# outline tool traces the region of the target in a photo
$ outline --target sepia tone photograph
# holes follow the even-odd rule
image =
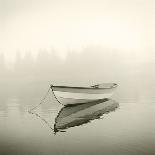
[[[155,0],[0,0],[0,155],[155,155],[155,150],[155,68]]]

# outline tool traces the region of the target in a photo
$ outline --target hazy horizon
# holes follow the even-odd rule
[[[82,0],[78,1],[70,0],[62,0],[58,1],[50,0],[10,0],[12,1],[2,0],[0,2],[1,9],[0,10],[0,17],[1,25],[0,30],[1,34],[0,37],[1,43],[0,48],[0,52],[5,53],[7,61],[12,62],[17,51],[21,51],[22,55],[30,50],[35,57],[40,49],[45,49],[49,51],[53,49],[57,51],[58,55],[63,58],[68,54],[68,51],[82,51],[83,48],[91,46],[100,46],[103,48],[110,48],[123,51],[124,53],[133,52],[140,55],[143,50],[143,58],[149,54],[147,53],[153,53],[155,48],[154,40],[155,30],[154,31],[155,23],[155,8],[154,10],[155,2],[152,0],[129,0],[131,1],[123,0],[111,0],[107,1],[103,0]]]
[[[116,82],[119,86],[119,92],[116,96],[122,99],[138,101],[144,100],[150,100],[150,98],[154,97],[154,89],[155,84],[154,80],[155,76],[155,72],[152,66],[155,66],[155,54],[151,53],[144,57],[143,53],[139,54],[134,52],[129,52],[123,53],[123,51],[98,47],[88,47],[79,52],[69,52],[66,59],[62,59],[57,53],[57,51],[40,50],[34,59],[31,52],[20,55],[23,53],[17,52],[16,54],[14,63],[11,64],[11,67],[8,67],[3,54],[0,54],[0,77],[1,89],[0,89],[2,96],[9,95],[23,95],[27,94],[30,98],[31,95],[38,96],[43,94],[49,86],[50,84],[61,85],[84,86],[88,86],[99,83]]]

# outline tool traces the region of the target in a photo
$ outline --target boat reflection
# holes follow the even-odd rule
[[[104,99],[96,101],[95,101],[82,104],[72,105],[63,107],[58,113],[55,119],[55,121],[54,125],[51,125],[49,121],[48,121],[43,117],[35,112],[30,111],[28,112],[34,115],[45,123],[55,134],[58,132],[66,132],[66,129],[73,127],[82,125],[90,122],[95,119],[99,119],[105,114],[115,110],[115,109],[119,107],[119,103],[116,102],[116,101],[109,99]]]
[[[56,118],[55,119],[54,130],[55,134],[57,132],[61,132],[69,128],[82,125],[90,122],[95,119],[100,119],[100,117],[104,114],[115,110],[119,105],[116,101],[109,99],[103,99],[101,100],[95,101],[83,104],[76,105],[72,106],[63,107],[59,112]]]

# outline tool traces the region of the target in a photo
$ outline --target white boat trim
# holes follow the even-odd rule
[[[54,86],[52,85],[51,87],[53,91],[69,92],[76,93],[80,93],[95,94],[100,94],[107,93],[111,93],[111,91],[115,89],[117,86],[117,84],[111,84],[111,87],[100,87],[102,88],[93,86],[89,87],[79,87],[63,86]]]
[[[65,98],[78,99],[85,99],[94,100],[99,99],[108,98],[112,96],[112,93],[97,94],[93,94],[81,93],[76,93],[68,92],[54,91],[55,95],[61,97]]]

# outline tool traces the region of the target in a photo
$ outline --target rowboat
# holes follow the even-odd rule
[[[115,110],[119,105],[116,101],[109,99],[101,99],[103,100],[94,101],[83,104],[80,104],[72,106],[64,106],[59,112],[56,118],[55,119],[54,130],[55,134],[57,132],[61,132],[69,128],[83,125],[84,124],[91,122],[91,121],[96,119],[100,119],[103,114],[108,113]]]
[[[89,102],[103,99],[111,97],[114,91],[117,86],[117,84],[113,83],[101,83],[103,84],[99,84],[88,87],[81,87],[63,86],[57,86],[51,85],[51,88],[56,98],[61,104],[65,105],[80,104]]]

